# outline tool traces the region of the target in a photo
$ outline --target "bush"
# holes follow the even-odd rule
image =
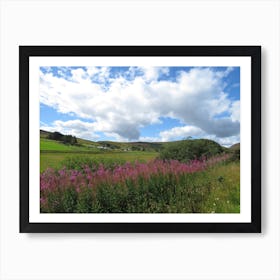
[[[163,148],[160,153],[160,158],[165,160],[170,159],[174,159],[178,160],[182,162],[187,162],[191,160],[203,158],[203,157],[208,158],[223,153],[224,149],[217,143],[211,140],[205,139],[195,139],[193,140],[187,140],[170,143]]]

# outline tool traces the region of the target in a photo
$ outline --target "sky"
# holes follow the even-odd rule
[[[179,140],[190,138],[205,138],[214,140],[224,146],[230,146],[240,141],[240,67],[234,67],[141,67],[134,66],[124,67],[110,67],[106,66],[76,67],[42,67],[40,69],[40,129],[54,132],[58,131],[64,134],[70,134],[85,139],[96,141],[106,140],[127,142],[125,141],[133,141],[161,142]]]

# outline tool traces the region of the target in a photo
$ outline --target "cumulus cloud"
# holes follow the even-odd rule
[[[159,137],[153,140],[155,141],[162,142],[170,141],[178,139],[185,139],[190,137],[193,138],[201,138],[214,140],[224,146],[228,147],[236,143],[240,142],[240,137],[241,136],[237,135],[226,137],[217,137],[216,135],[212,134],[208,134],[204,131],[198,127],[190,126],[183,126],[181,127],[174,127],[171,129],[160,132],[160,137]]]
[[[240,101],[238,101],[240,100],[236,101],[231,104],[231,108],[229,110],[231,114],[231,120],[234,122],[240,122]]]
[[[199,128],[198,127],[190,126],[183,126],[181,127],[174,127],[171,129],[162,131],[159,133],[161,141],[166,142],[164,141],[169,141],[180,138],[185,138],[197,136],[195,137],[201,137],[205,136],[205,132]]]
[[[154,81],[158,80],[159,76],[163,74],[166,75],[170,74],[169,73],[169,68],[167,67],[155,67],[149,66],[151,67],[138,67],[139,70],[143,72],[145,80],[148,81]]]
[[[131,67],[125,72],[116,75],[112,75],[109,67],[82,67],[71,69],[71,77],[57,76],[49,71],[40,73],[40,102],[62,113],[71,114],[79,118],[87,118],[89,122],[62,122],[56,121],[52,126],[63,131],[67,130],[78,133],[81,138],[82,129],[86,129],[93,139],[97,136],[96,132],[101,132],[108,135],[115,135],[117,139],[137,140],[141,139],[140,129],[148,125],[160,123],[160,117],[169,117],[180,120],[186,126],[179,128],[174,128],[170,131],[162,131],[159,136],[160,140],[170,139],[170,135],[200,135],[212,135],[218,139],[224,139],[239,135],[239,101],[231,101],[225,91],[224,78],[233,70],[229,68],[224,71],[218,71],[211,68],[192,68],[188,71],[181,71],[175,80],[159,79],[161,75],[169,76],[169,69],[165,67]],[[225,112],[225,117],[219,116]]]
[[[99,135],[95,133],[95,127],[94,123],[86,122],[79,120],[75,120],[63,121],[57,120],[53,122],[51,126],[49,126],[45,124],[41,124],[41,129],[44,130],[52,132],[58,131],[66,135],[74,135],[80,138],[93,140],[97,140],[99,137]]]

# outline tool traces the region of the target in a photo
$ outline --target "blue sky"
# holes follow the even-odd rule
[[[239,118],[240,96],[240,67],[139,67],[135,66],[127,67],[101,67],[97,66],[87,67],[79,67],[40,67],[40,125],[41,129],[60,132],[95,141],[107,140],[120,141],[170,141],[188,138],[204,138],[213,139],[226,147],[239,141],[240,122]]]

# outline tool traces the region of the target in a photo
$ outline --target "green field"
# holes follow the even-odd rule
[[[45,170],[49,167],[51,168],[58,169],[63,167],[63,162],[68,159],[85,157],[86,159],[91,158],[94,162],[98,161],[100,162],[117,160],[121,160],[130,162],[139,161],[141,162],[151,160],[157,157],[159,153],[153,152],[112,152],[100,153],[96,154],[94,153],[64,152],[63,153],[57,152],[45,152],[40,154],[40,170],[41,172]]]
[[[41,131],[40,146],[40,173],[49,168],[59,169],[64,167],[65,163],[77,159],[81,162],[85,159],[88,163],[91,159],[93,163],[120,162],[135,162],[133,161],[145,162],[156,158],[160,154],[153,149],[153,145],[148,143],[116,143],[107,141],[99,142],[94,142],[82,139],[78,139],[78,145],[63,144],[62,142],[47,139],[47,132],[43,133]],[[131,150],[133,147],[139,149],[146,149],[146,151]]]
[[[52,152],[70,152],[77,151],[77,152],[81,151],[88,152],[88,151],[95,152],[99,152],[97,148],[93,146],[91,147],[84,145],[78,146],[72,145],[68,145],[61,143],[57,141],[41,138],[40,141],[40,148],[41,152],[47,152],[45,151]]]

